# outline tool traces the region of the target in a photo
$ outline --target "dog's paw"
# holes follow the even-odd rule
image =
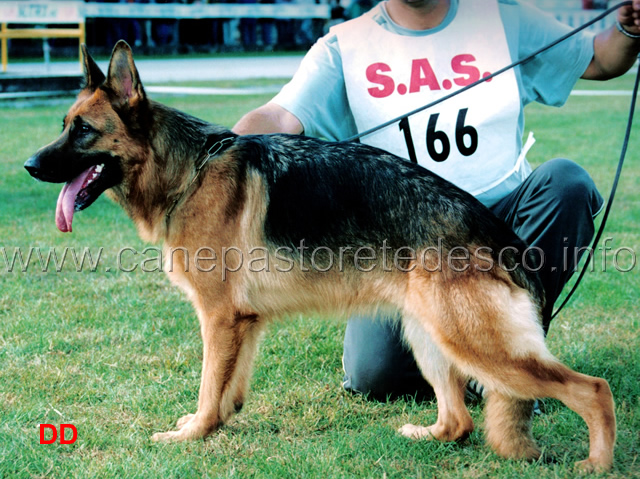
[[[152,436],[152,441],[157,442],[177,442],[200,439],[204,438],[206,436],[216,428],[199,421],[196,415],[187,415],[178,421],[180,429],[175,431],[170,431],[162,433],[157,433]]]
[[[180,431],[170,431],[162,433],[157,433],[153,434],[152,438],[151,438],[153,442],[177,442],[187,440],[180,435]]]
[[[179,419],[176,424],[177,429],[181,429],[195,417],[195,414],[187,414]]]
[[[597,461],[590,459],[580,461],[576,462],[574,466],[577,472],[584,474],[597,473],[604,472],[610,469],[613,464],[606,462]]]
[[[410,424],[406,424],[397,430],[402,435],[408,438],[415,440],[423,439],[430,440],[434,440],[435,438],[431,432],[431,427],[418,426]]]

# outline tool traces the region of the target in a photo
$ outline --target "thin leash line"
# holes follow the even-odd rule
[[[439,104],[483,83],[488,81],[499,75],[531,60],[537,56],[559,44],[583,30],[603,19],[611,13],[622,7],[631,5],[632,1],[624,1],[606,10],[599,15],[549,44],[539,49],[530,55],[511,64],[458,90],[427,104],[372,128],[342,140],[342,142],[351,142],[399,122],[407,118]]]
[[[584,276],[591,261],[593,252],[599,243],[604,231],[615,197],[630,139],[631,132],[640,82],[640,67],[639,65],[636,77],[630,107],[626,130],[620,157],[618,163],[616,172],[610,193],[600,226],[592,244],[591,250],[589,251],[584,265],[577,279],[572,288],[556,311],[552,314],[551,319],[555,318],[568,302],[575,292]]]

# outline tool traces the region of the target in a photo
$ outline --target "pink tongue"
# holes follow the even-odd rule
[[[72,232],[72,224],[75,207],[75,200],[79,192],[82,188],[88,176],[91,174],[95,167],[91,167],[70,182],[66,183],[62,189],[58,198],[56,210],[56,225],[61,232]]]

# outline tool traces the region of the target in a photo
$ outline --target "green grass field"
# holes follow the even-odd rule
[[[24,273],[17,264],[12,273],[0,252],[0,478],[55,477],[147,478],[224,477],[533,478],[574,478],[573,463],[588,454],[587,428],[578,416],[555,401],[545,400],[545,414],[534,419],[534,435],[545,452],[545,461],[530,463],[499,459],[483,442],[481,406],[470,407],[478,429],[462,444],[410,442],[394,431],[407,422],[430,424],[436,417],[436,403],[400,400],[383,404],[350,395],[341,389],[342,324],[327,319],[303,317],[273,326],[265,338],[255,370],[252,392],[242,412],[207,440],[183,444],[155,444],[150,441],[151,434],[173,428],[176,418],[195,410],[199,383],[201,351],[197,320],[185,298],[158,272],[123,272],[114,267],[117,250],[126,246],[141,251],[146,247],[121,209],[104,198],[75,218],[73,235],[63,235],[55,228],[54,213],[59,186],[34,182],[21,165],[36,149],[56,137],[69,102],[23,109],[0,103],[0,245],[10,256],[16,249],[40,248],[43,254],[68,247],[95,252],[103,246],[103,263],[94,271],[77,272],[71,267],[42,273],[36,262]],[[605,377],[610,382],[617,404],[618,440],[613,471],[602,477],[640,478],[640,298],[640,276],[630,251],[640,251],[640,199],[637,124],[607,234],[610,248],[605,257],[596,252],[596,271],[589,273],[574,300],[552,325],[548,340],[552,351],[567,364],[584,373]],[[608,194],[623,136],[629,99],[625,97],[572,97],[562,110],[531,105],[527,112],[527,130],[533,130],[538,140],[529,157],[535,164],[556,156],[568,156],[588,168],[603,193]],[[244,113],[266,101],[268,97],[157,97],[160,101],[229,127]],[[73,445],[40,445],[38,425],[70,423],[77,427],[78,439]],[[580,84],[578,88],[631,89],[631,76],[601,85]]]

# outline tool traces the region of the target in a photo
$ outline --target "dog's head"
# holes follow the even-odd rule
[[[138,150],[144,142],[139,140],[145,136],[144,114],[147,101],[129,46],[125,41],[119,41],[114,48],[106,77],[89,54],[85,45],[82,46],[85,80],[84,86],[63,121],[63,130],[58,139],[40,149],[37,153],[27,160],[24,166],[33,177],[46,182],[65,183],[59,196],[56,211],[56,223],[61,232],[70,232],[74,213],[88,207],[106,190],[127,182],[124,172],[132,169],[128,163],[144,156]]]

